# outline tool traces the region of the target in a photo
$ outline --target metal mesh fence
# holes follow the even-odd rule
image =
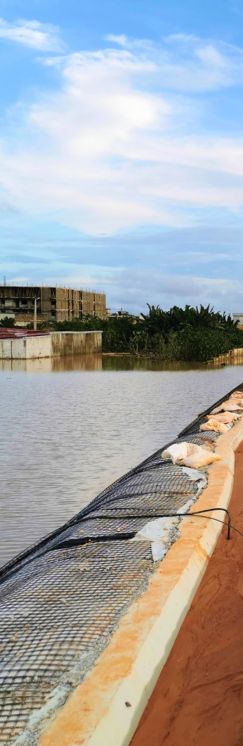
[[[150,543],[146,541],[134,542],[130,540],[131,536],[144,526],[148,518],[180,510],[188,501],[197,499],[197,487],[180,467],[161,461],[161,449],[106,489],[82,511],[64,526],[6,565],[0,572],[0,646],[1,658],[0,681],[0,744],[26,743],[35,746],[39,723],[32,724],[31,717],[46,714],[40,709],[49,707],[56,692],[55,707],[64,702],[74,685],[82,680],[104,648],[124,612],[146,587],[150,577],[156,567],[152,560]],[[186,440],[202,445],[207,440],[216,441],[216,433],[200,433],[198,429],[205,413],[187,429]],[[176,529],[171,541],[176,540]],[[185,440],[184,434],[178,440]]]

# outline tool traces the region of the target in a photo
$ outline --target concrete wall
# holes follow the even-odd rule
[[[22,339],[18,340],[14,340],[13,351],[13,359],[21,358],[21,354],[19,354],[18,343],[20,340],[23,344],[23,350],[25,354],[22,356],[26,359],[40,358],[51,357],[51,341],[49,335],[42,336],[38,336],[29,337]]]
[[[76,355],[84,355],[102,352],[102,332],[54,332],[48,335],[39,335],[19,338],[17,339],[0,339],[0,359],[21,360],[36,359]]]
[[[242,364],[243,362],[243,348],[235,348],[226,353],[218,356],[209,361],[209,363],[214,365],[217,367],[218,365],[237,364]]]
[[[99,331],[95,332],[54,332],[50,334],[52,345],[52,356],[60,356],[97,353],[102,351],[102,332]]]
[[[51,357],[51,341],[50,336],[37,336],[33,337],[24,337],[13,339],[4,339],[0,340],[0,358],[5,359],[27,359]]]
[[[4,340],[0,340],[0,355],[1,359],[11,359],[12,357],[12,340],[6,339],[2,339]]]

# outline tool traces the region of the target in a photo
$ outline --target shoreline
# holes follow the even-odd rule
[[[204,361],[200,360],[190,360],[171,358],[164,358],[155,354],[139,354],[128,352],[102,352],[101,355],[105,358],[128,358],[140,361],[148,361],[163,365],[176,365],[207,368],[218,368],[239,365],[243,365],[243,347],[239,354],[233,354],[238,351],[232,350],[229,352],[209,359]]]

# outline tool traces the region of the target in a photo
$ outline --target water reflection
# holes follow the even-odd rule
[[[205,368],[205,365],[197,363],[187,363],[176,361],[162,361],[159,359],[153,358],[139,357],[128,355],[112,355],[108,354],[102,356],[102,366],[103,370],[129,370],[174,371],[188,370]]]
[[[40,373],[84,371],[129,371],[134,370],[139,371],[172,371],[205,370],[217,367],[225,367],[222,365],[193,363],[174,361],[162,361],[158,359],[140,357],[122,354],[92,354],[88,355],[81,355],[47,358],[28,360],[0,360],[0,372],[5,371],[33,373]],[[236,359],[233,365],[242,365],[242,363]]]
[[[92,354],[90,355],[82,355],[36,359],[30,360],[0,360],[0,371],[5,371],[33,373],[46,373],[55,372],[108,370],[112,371],[127,370],[176,371],[198,369],[205,368],[205,365],[179,362],[165,362],[151,358],[140,358],[129,355]]]
[[[0,370],[5,371],[35,373],[40,373],[61,372],[78,370],[82,371],[102,370],[102,354],[92,355],[69,356],[37,359],[19,360],[0,360]]]

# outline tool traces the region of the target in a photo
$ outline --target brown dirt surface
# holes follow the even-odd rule
[[[137,746],[243,746],[243,537],[233,531],[230,541],[226,541],[224,528],[205,574],[171,652],[158,680],[157,684],[130,745]],[[235,477],[230,509],[233,524],[243,532],[243,442],[236,453]]]

